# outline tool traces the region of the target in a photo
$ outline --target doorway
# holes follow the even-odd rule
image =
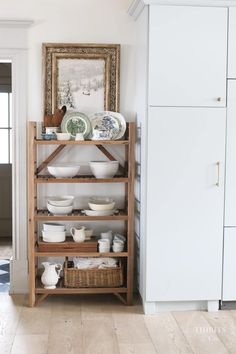
[[[8,292],[10,285],[10,272],[9,268],[10,264],[10,259],[12,256],[12,63],[8,61],[4,62],[0,62],[0,105],[1,109],[0,114],[0,292]]]

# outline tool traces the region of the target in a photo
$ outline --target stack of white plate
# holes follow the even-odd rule
[[[47,208],[50,213],[56,215],[66,215],[71,213],[73,209],[73,203],[74,197],[72,196],[62,196],[60,197],[52,197],[48,198],[47,203]]]
[[[44,223],[43,226],[42,235],[44,243],[45,242],[64,242],[66,238],[65,224],[51,223]]]

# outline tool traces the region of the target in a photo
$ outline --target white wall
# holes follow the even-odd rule
[[[116,43],[121,44],[121,65],[120,110],[127,118],[127,120],[133,120],[135,78],[134,71],[134,50],[133,45],[135,38],[135,24],[132,18],[127,14],[129,0],[30,0],[9,0],[1,4],[1,19],[29,19],[34,21],[34,25],[29,30],[29,49],[28,90],[28,116],[29,120],[41,120],[43,115],[42,74],[42,42],[73,43]]]

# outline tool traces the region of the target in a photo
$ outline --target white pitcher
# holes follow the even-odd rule
[[[85,227],[83,226],[81,226],[77,228],[74,227],[70,228],[70,232],[75,242],[81,243],[79,242],[84,242],[86,237],[85,231]]]
[[[62,269],[62,265],[60,264],[45,262],[43,262],[42,265],[43,265],[45,269],[41,277],[41,280],[43,284],[45,289],[55,289],[56,287],[56,285],[60,277],[60,272]]]

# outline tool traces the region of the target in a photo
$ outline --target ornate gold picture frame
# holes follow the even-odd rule
[[[119,89],[120,67],[120,44],[71,44],[49,43],[43,43],[43,58],[44,80],[44,114],[52,114],[58,108],[65,105],[68,110],[82,112],[86,114],[91,114],[102,110],[119,111]]]

